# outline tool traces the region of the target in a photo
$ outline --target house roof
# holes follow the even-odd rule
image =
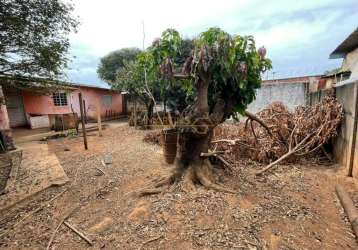
[[[81,87],[98,89],[110,91],[117,91],[112,89],[108,84],[100,86],[90,84],[74,83],[57,80],[50,79],[38,77],[32,77],[16,75],[17,76],[11,75],[0,75],[0,85],[5,86],[10,86],[15,88],[24,90],[28,90],[40,93],[53,93],[59,91],[73,91]]]
[[[78,83],[71,83],[72,86],[80,87],[93,88],[107,90],[111,90],[113,91],[109,85],[108,84],[96,85],[92,84]]]
[[[289,84],[308,83],[309,83],[311,78],[319,78],[322,76],[320,75],[312,75],[308,76],[304,76],[285,78],[268,80],[264,80],[262,81],[262,85],[274,85]]]
[[[345,55],[353,50],[358,47],[358,28],[356,28],[338,47],[331,53],[329,57],[330,59],[343,58]]]
[[[59,91],[73,91],[77,89],[70,83],[62,81],[56,80],[37,77],[26,77],[18,75],[0,75],[0,85],[7,87],[8,86],[19,89],[24,90],[29,90],[40,93],[53,93]]]

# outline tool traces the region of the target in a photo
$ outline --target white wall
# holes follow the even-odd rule
[[[342,70],[345,71],[352,71],[351,78],[356,77],[358,77],[358,48],[357,48],[346,55],[342,65]]]
[[[256,100],[248,106],[248,111],[255,113],[263,109],[273,102],[279,101],[286,105],[290,111],[293,111],[297,106],[306,104],[306,89],[304,83],[294,83],[290,84],[284,83],[286,84],[265,85],[261,85],[263,86],[257,90]]]

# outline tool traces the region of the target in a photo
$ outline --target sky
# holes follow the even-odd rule
[[[268,79],[320,74],[340,66],[342,59],[328,59],[330,53],[352,32],[358,27],[358,8],[356,0],[263,0],[177,0],[132,0],[128,1],[120,0],[71,0],[75,7],[75,15],[79,16],[80,24],[77,34],[70,34],[71,49],[70,54],[72,61],[66,73],[69,80],[73,82],[103,86],[104,84],[98,77],[96,71],[101,58],[112,51],[127,47],[134,47],[143,48],[143,21],[145,29],[145,48],[167,28],[173,28],[179,31],[183,37],[193,38],[210,27],[219,27],[232,34],[253,35],[256,41],[257,47],[265,46],[267,50],[267,57],[271,59],[273,64],[273,69],[262,77]]]

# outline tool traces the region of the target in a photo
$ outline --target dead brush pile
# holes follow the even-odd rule
[[[143,139],[143,141],[148,143],[157,145],[162,146],[161,132],[160,130],[156,130],[154,131],[150,131],[146,133]]]
[[[228,162],[233,163],[240,158],[246,158],[265,163],[273,162],[257,174],[260,174],[269,169],[282,160],[287,160],[294,161],[299,157],[306,156],[310,156],[320,150],[324,150],[323,147],[330,140],[337,135],[337,129],[341,122],[343,117],[343,108],[334,97],[327,96],[320,102],[312,106],[304,107],[299,107],[292,113],[281,103],[275,102],[255,115],[268,127],[266,128],[250,118],[244,123],[234,124],[223,124],[217,127],[214,132],[213,147],[213,151],[227,151],[222,157]]]

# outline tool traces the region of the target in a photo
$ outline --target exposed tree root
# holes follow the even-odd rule
[[[162,188],[155,188],[149,189],[150,188],[146,189],[143,189],[137,192],[138,197],[139,196],[143,196],[156,194],[161,193],[166,189]]]
[[[216,184],[215,181],[213,174],[212,167],[210,162],[207,158],[201,165],[196,167],[195,170],[196,177],[201,184],[205,187],[209,189],[212,189],[216,191],[230,193],[236,193],[236,192],[225,187],[219,184]]]
[[[137,196],[143,196],[161,193],[165,191],[170,186],[176,183],[182,182],[182,187],[185,192],[195,192],[196,188],[195,184],[200,184],[205,187],[220,192],[232,193],[236,193],[235,191],[227,188],[222,185],[215,183],[215,180],[213,172],[213,167],[208,159],[204,159],[204,160],[188,166],[189,167],[178,169],[178,168],[174,171],[167,175],[163,176],[155,181],[154,183],[136,192]]]

